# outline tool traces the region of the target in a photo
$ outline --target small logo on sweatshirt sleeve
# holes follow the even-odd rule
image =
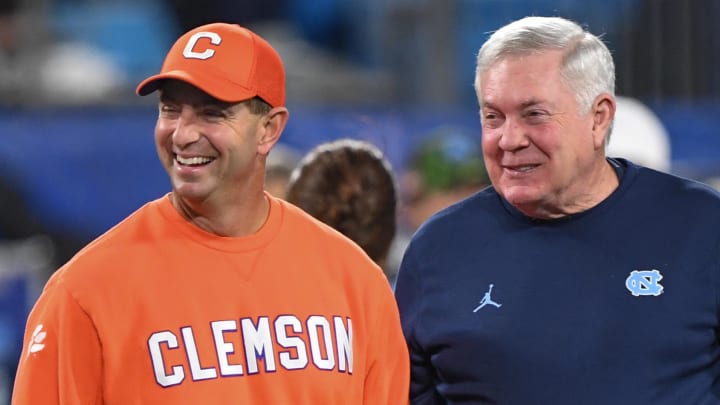
[[[43,331],[43,325],[39,324],[35,329],[32,334],[28,350],[28,354],[39,352],[45,348],[45,344],[43,343],[46,337],[47,332]]]

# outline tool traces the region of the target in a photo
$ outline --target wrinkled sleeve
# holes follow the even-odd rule
[[[369,370],[365,380],[365,389],[363,403],[367,405],[395,405],[408,403],[408,397],[410,373],[407,349],[400,325],[398,309],[390,288],[389,283],[378,298],[379,306],[374,307],[373,311],[377,317],[373,327],[371,335],[373,344],[369,351],[371,358]]]
[[[29,315],[24,336],[24,343],[15,380],[11,405],[79,405],[102,404],[102,369],[101,346],[96,330],[88,315],[59,281],[51,278]]]
[[[411,404],[416,405],[445,404],[444,400],[440,398],[435,389],[435,373],[428,355],[418,340],[423,302],[423,285],[420,281],[418,274],[420,270],[413,254],[413,247],[411,243],[403,258],[398,274],[395,289],[395,296],[398,304],[402,328],[409,352],[411,368],[411,376],[409,396]]]

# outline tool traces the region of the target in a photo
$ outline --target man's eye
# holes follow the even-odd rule
[[[483,115],[482,119],[482,123],[483,127],[488,128],[497,128],[501,126],[502,124],[502,118],[499,114],[495,113],[487,113]]]
[[[539,110],[531,110],[525,113],[526,118],[527,117],[538,117],[545,116],[547,115],[545,111]]]
[[[529,111],[524,114],[524,118],[530,123],[542,123],[546,122],[546,121],[549,116],[549,115],[546,111],[540,110],[533,110]]]
[[[179,111],[180,109],[176,106],[167,104],[163,104],[161,105],[160,106],[160,111],[164,113],[174,113]]]

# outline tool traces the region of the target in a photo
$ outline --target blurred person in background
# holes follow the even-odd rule
[[[13,404],[166,404],[189,403],[397,404],[406,402],[409,377],[408,353],[402,336],[396,304],[382,271],[355,243],[296,207],[263,191],[266,159],[287,124],[289,113],[285,105],[285,72],[281,58],[270,44],[253,32],[236,24],[212,23],[184,33],[169,50],[160,73],[146,78],[135,90],[142,96],[159,91],[158,115],[154,136],[157,154],[170,179],[171,192],[146,204],[79,252],[50,278],[29,316],[13,394]]]
[[[491,35],[478,52],[475,85],[480,109],[483,157],[492,185],[431,217],[415,234],[402,261],[395,290],[412,362],[410,402],[414,404],[466,403],[516,405],[536,404],[573,405],[582,404],[689,405],[718,403],[720,384],[719,304],[720,278],[720,194],[706,185],[638,165],[626,159],[606,157],[606,145],[616,110],[614,61],[607,47],[599,38],[572,21],[557,17],[526,17],[504,26]]]
[[[292,174],[287,193],[287,200],[301,208],[314,217],[337,230],[357,243],[381,268],[385,268],[390,246],[394,238],[397,224],[397,197],[396,184],[391,166],[380,150],[371,143],[349,139],[342,139],[318,145],[306,155]]]
[[[475,135],[462,128],[450,126],[444,126],[435,129],[415,145],[410,157],[408,166],[402,175],[403,219],[407,224],[414,231],[434,213],[478,191],[489,183],[483,160],[479,134]]]
[[[662,122],[652,110],[639,100],[625,96],[616,96],[617,108],[606,153],[610,157],[623,157],[643,166],[670,173],[672,169],[671,154],[671,146],[670,137]]]
[[[29,207],[20,185],[23,180],[12,174],[12,170],[8,168],[0,169],[0,196],[0,213],[0,241],[16,241],[33,239],[45,245],[43,256],[47,261],[49,266],[53,268],[64,263],[80,250],[87,241],[80,236],[59,232],[41,220]],[[43,283],[51,274],[51,270],[38,275],[43,277]]]
[[[266,163],[265,184],[265,190],[275,197],[285,199],[290,178],[293,171],[300,161],[301,157],[300,153],[291,147],[281,144],[276,144],[268,155]]]
[[[20,185],[23,179],[16,175],[11,168],[3,166],[0,170],[0,201],[0,404],[9,403],[11,389],[23,343],[23,328],[30,308],[41,288],[53,271],[78,251],[86,241],[74,235],[58,232],[43,222],[29,207]]]
[[[18,17],[17,17],[20,7],[20,0],[3,0],[0,4],[0,55],[5,54],[11,54],[15,52],[17,45],[17,29]]]
[[[14,69],[17,62],[16,55],[19,47],[18,38],[18,31],[20,4],[20,0],[4,0],[0,2],[0,99],[4,100],[0,104],[7,104],[12,102],[11,97],[15,98],[14,89],[15,83],[13,83],[17,78]]]
[[[392,245],[387,268],[391,276],[391,282],[395,279],[402,257],[412,235],[422,223],[435,213],[477,192],[489,184],[488,176],[484,165],[479,135],[470,133],[467,129],[448,125],[433,129],[414,145],[407,164],[400,177],[399,232]]]
[[[10,403],[10,393],[23,343],[23,326],[32,302],[37,298],[37,289],[47,280],[61,252],[59,248],[63,238],[56,239],[30,211],[16,182],[11,170],[4,168],[0,173],[0,236],[0,404]]]

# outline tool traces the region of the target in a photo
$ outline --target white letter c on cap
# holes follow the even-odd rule
[[[204,38],[209,38],[212,45],[219,45],[222,41],[221,37],[217,33],[211,32],[199,32],[192,35],[188,41],[186,46],[183,51],[184,58],[202,59],[203,60],[210,58],[214,55],[215,51],[211,49],[206,49],[202,52],[192,51],[199,39]]]

